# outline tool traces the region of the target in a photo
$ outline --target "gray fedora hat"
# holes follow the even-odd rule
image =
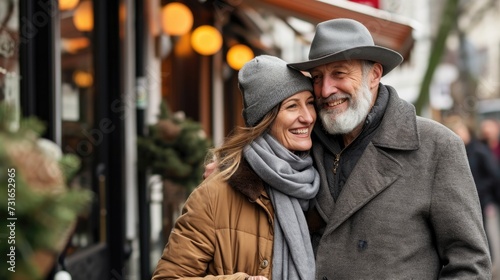
[[[369,31],[364,25],[357,21],[350,19],[341,18],[339,19],[334,19],[319,23],[316,27],[316,31],[310,49],[308,61],[288,64],[291,67],[299,70],[306,71],[310,70],[315,67],[332,62],[356,59],[372,61],[380,63],[383,67],[383,75],[387,74],[396,67],[403,61],[403,57],[397,52],[387,48],[375,45],[372,37]]]

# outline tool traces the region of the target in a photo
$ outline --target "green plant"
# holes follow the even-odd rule
[[[200,123],[184,117],[180,114],[172,114],[169,109],[166,103],[161,103],[161,111],[158,122],[156,124],[149,126],[149,132],[147,136],[138,138],[139,167],[144,170],[149,169],[151,173],[161,175],[164,180],[169,180],[174,183],[184,186],[190,191],[200,183],[204,169],[204,163],[207,152],[211,145],[211,141],[206,136],[202,128]]]
[[[62,154],[56,144],[40,137],[45,125],[35,118],[29,118],[21,119],[18,125],[13,121],[13,111],[6,103],[0,103],[0,184],[6,187],[0,190],[0,211],[2,222],[0,241],[0,252],[7,257],[6,268],[2,268],[0,272],[0,279],[44,279],[47,267],[43,268],[40,263],[36,261],[41,252],[46,252],[45,256],[50,256],[54,259],[61,252],[67,241],[78,216],[84,210],[91,200],[92,196],[90,191],[68,187],[68,183],[80,166],[80,161],[77,156],[69,154]],[[47,262],[48,267],[54,262]]]

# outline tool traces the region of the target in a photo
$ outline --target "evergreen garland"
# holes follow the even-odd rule
[[[162,101],[160,115],[157,123],[148,127],[149,131],[148,136],[138,138],[139,167],[144,170],[149,169],[151,173],[161,175],[163,180],[167,180],[187,188],[189,193],[193,189],[201,182],[204,169],[205,158],[208,150],[211,146],[211,142],[205,135],[200,123],[193,121],[193,120],[172,114],[166,103]]]

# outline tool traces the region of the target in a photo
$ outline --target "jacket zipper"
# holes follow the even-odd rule
[[[334,162],[333,163],[333,171],[334,175],[336,175],[338,167],[339,167],[340,159],[342,153],[358,138],[361,133],[361,131],[350,143],[341,150],[338,154],[334,154],[335,158]]]
[[[338,154],[335,154],[335,159],[333,163],[333,172],[335,176],[337,172],[337,169],[339,165],[340,158],[342,151]]]

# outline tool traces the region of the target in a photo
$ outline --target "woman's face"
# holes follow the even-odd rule
[[[270,135],[279,141],[283,146],[292,151],[307,151],[312,147],[311,134],[316,118],[316,112],[314,106],[314,95],[309,91],[302,91],[286,99],[281,103],[278,115],[272,124],[270,130]]]

